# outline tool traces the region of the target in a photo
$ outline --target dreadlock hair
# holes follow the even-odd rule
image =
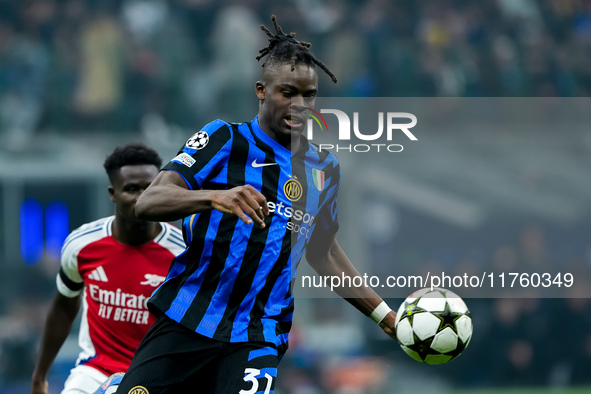
[[[325,64],[316,58],[309,49],[312,44],[308,42],[299,41],[295,39],[296,33],[285,34],[278,23],[275,15],[270,16],[277,34],[273,34],[268,28],[263,25],[259,27],[270,37],[268,46],[259,50],[259,54],[256,58],[257,62],[264,57],[268,56],[262,66],[263,68],[273,64],[291,62],[291,71],[294,71],[296,64],[318,65],[332,80],[335,83],[337,83],[337,78],[328,68]]]
[[[104,167],[110,179],[121,167],[128,165],[155,165],[159,170],[162,164],[162,160],[158,153],[154,150],[141,143],[132,143],[127,145],[117,147],[106,159],[104,163]]]

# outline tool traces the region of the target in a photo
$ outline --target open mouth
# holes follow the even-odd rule
[[[292,114],[285,116],[284,120],[288,127],[293,128],[299,128],[303,127],[305,121],[303,117],[298,115]]]

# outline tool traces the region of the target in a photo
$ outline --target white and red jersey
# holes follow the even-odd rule
[[[155,318],[147,309],[147,301],[155,289],[164,281],[172,259],[186,248],[181,231],[170,224],[161,223],[162,231],[153,241],[137,246],[124,245],[116,241],[112,235],[112,226],[114,215],[86,224],[75,230],[68,236],[62,249],[61,268],[57,278],[58,291],[66,297],[74,297],[84,292],[82,303],[83,309],[79,337],[79,343],[82,349],[76,363],[92,367],[108,375],[126,371],[137,347]]]

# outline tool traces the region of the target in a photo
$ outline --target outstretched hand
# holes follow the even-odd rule
[[[220,191],[215,193],[215,197],[212,198],[212,207],[217,210],[224,213],[229,213],[237,215],[244,223],[249,224],[255,223],[260,228],[265,228],[264,218],[270,214],[267,204],[267,200],[260,192],[250,185],[245,185],[226,190]]]

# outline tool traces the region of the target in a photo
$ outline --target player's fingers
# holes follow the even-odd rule
[[[267,200],[265,196],[260,192],[250,185],[246,185],[247,189],[249,192],[252,198],[255,200],[259,207],[259,209],[263,215],[263,220],[265,215],[266,216],[271,215],[267,204]]]
[[[241,219],[244,223],[248,224],[252,224],[253,222],[253,220],[249,217],[245,213],[238,205],[235,205],[232,209],[232,213],[233,213]]]
[[[260,201],[262,200],[267,201],[262,194],[250,186],[249,186],[246,194],[244,198],[245,203],[252,209],[254,214],[263,222],[265,217],[264,209]],[[266,206],[266,201],[265,204]]]
[[[251,198],[247,201],[247,203],[252,210],[254,215],[262,222],[263,221],[265,216],[263,212],[262,206],[255,200]],[[254,216],[253,219],[255,219]]]
[[[258,205],[259,203],[260,209],[261,211],[264,216],[269,216],[270,214],[269,208],[268,207],[267,200],[263,195],[259,193],[260,195],[257,199]]]
[[[243,201],[240,207],[244,214],[245,214],[253,220],[258,227],[263,228],[265,227],[264,218],[259,205],[250,197],[250,201]]]

